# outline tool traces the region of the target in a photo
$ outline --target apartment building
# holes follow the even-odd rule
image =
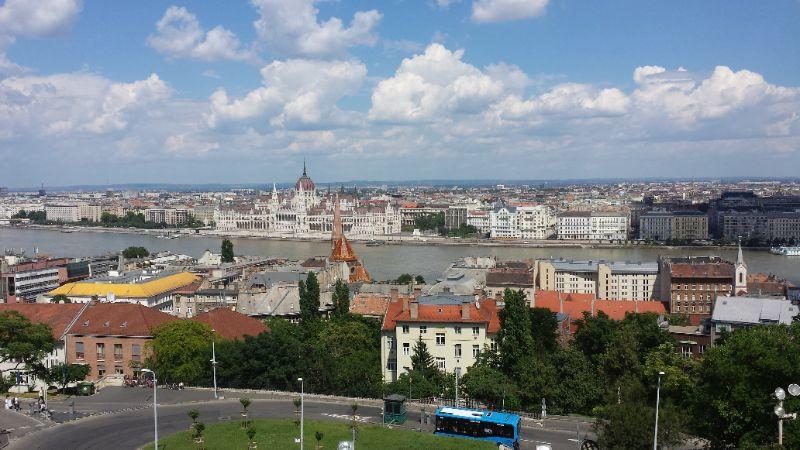
[[[102,211],[102,207],[98,205],[78,204],[47,204],[44,208],[47,221],[70,223],[83,221],[96,222],[100,222]]]
[[[559,214],[557,222],[557,238],[563,240],[627,240],[629,228],[629,219],[627,214],[619,213],[576,211],[570,211]]]
[[[475,227],[480,233],[484,234],[488,234],[491,232],[491,228],[490,211],[482,210],[473,210],[467,212],[467,224]]]
[[[591,294],[599,299],[608,300],[631,300],[638,301],[661,300],[661,294],[659,288],[659,264],[655,262],[574,261],[562,260],[540,260],[537,265],[537,281],[538,289],[548,291],[556,291],[564,293]]]
[[[496,337],[500,327],[495,299],[477,299],[471,295],[441,295],[404,296],[393,299],[389,304],[382,323],[381,340],[381,352],[382,370],[384,381],[389,382],[395,381],[401,373],[411,371],[411,359],[416,343],[421,339],[434,359],[439,370],[451,373],[459,372],[463,375],[476,361],[480,352],[486,348],[496,350]]]
[[[740,248],[736,264],[717,257],[700,257],[662,258],[659,262],[661,274],[661,290],[668,301],[670,312],[688,315],[693,324],[698,324],[701,318],[707,317],[711,314],[714,303],[718,297],[742,295],[747,293],[747,268],[744,263]]]
[[[673,240],[687,241],[702,240],[708,239],[708,231],[709,227],[708,216],[700,211],[653,211],[641,215],[639,219],[639,237],[642,239],[658,241]]]
[[[149,208],[145,210],[145,222],[164,223],[173,226],[182,224],[188,221],[188,209],[184,208]]]
[[[68,258],[50,259],[44,259],[12,265],[8,265],[4,259],[0,258],[0,302],[10,303],[23,302],[31,303],[36,301],[37,296],[56,288],[68,280],[68,271],[67,266],[69,262]]]

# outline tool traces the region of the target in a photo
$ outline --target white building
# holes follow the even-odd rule
[[[415,298],[408,296],[398,297],[397,289],[392,289],[390,302],[383,320],[381,335],[381,358],[384,381],[389,382],[395,381],[400,374],[411,370],[411,358],[418,341],[422,339],[440,371],[452,373],[458,372],[462,375],[476,362],[479,353],[487,349],[496,351],[496,337],[500,327],[496,303],[493,299],[476,300],[472,295],[428,295]]]
[[[312,236],[329,237],[333,229],[334,205],[338,197],[343,230],[349,237],[364,237],[385,236],[401,233],[401,216],[398,209],[388,200],[360,200],[357,195],[345,194],[335,197],[331,195],[325,196],[318,195],[315,185],[305,170],[296,183],[295,188],[289,195],[282,198],[274,186],[269,202],[257,203],[250,211],[220,210],[215,212],[214,219],[217,231],[245,231],[274,236]]]
[[[560,214],[558,218],[557,233],[558,239],[567,240],[627,240],[629,227],[629,222],[628,215],[623,213],[611,213],[589,212],[577,211],[579,212],[565,212]]]
[[[78,205],[56,204],[49,204],[45,206],[46,219],[50,221],[67,223],[80,221],[80,213]]]
[[[550,208],[542,205],[524,205],[515,207],[505,206],[499,207],[490,212],[490,237],[495,238],[526,239],[547,239],[555,235],[555,218]]]
[[[187,222],[188,216],[188,209],[184,208],[155,208],[149,208],[145,210],[145,222],[163,223],[174,226]]]
[[[657,262],[578,261],[556,260],[540,260],[538,264],[537,274],[539,290],[556,291],[564,293],[594,294],[598,299],[611,300],[632,300],[636,301],[661,300],[659,289],[659,267]]]

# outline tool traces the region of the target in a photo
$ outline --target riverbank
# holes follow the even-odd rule
[[[433,236],[392,235],[367,238],[348,238],[351,242],[365,244],[369,246],[400,245],[425,246],[456,246],[483,247],[575,249],[664,249],[668,251],[684,249],[733,249],[736,245],[695,245],[677,246],[637,241],[610,242],[598,241],[527,240],[517,240],[505,239],[501,240],[456,238]],[[22,226],[0,225],[0,228],[58,231],[67,234],[75,232],[86,233],[112,233],[155,237],[166,236],[178,236],[182,238],[224,238],[284,242],[329,242],[329,236],[321,235],[317,236],[273,235],[242,231],[230,232],[216,230],[179,228],[163,229],[150,229],[84,226],[66,226],[29,224]],[[767,247],[748,247],[749,251],[769,251]]]

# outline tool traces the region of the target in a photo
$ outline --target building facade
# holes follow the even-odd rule
[[[499,327],[496,302],[492,299],[483,299],[475,300],[474,296],[436,295],[416,297],[406,296],[395,298],[390,302],[383,320],[381,335],[381,356],[383,377],[386,382],[396,381],[399,375],[410,371],[412,366],[411,359],[418,341],[422,339],[440,371],[464,374],[476,361],[480,352],[496,350],[496,338]]]
[[[547,291],[557,291],[562,293],[593,294],[596,298],[606,300],[626,300],[639,301],[662,300],[659,285],[659,268],[656,262],[571,261],[564,260],[540,260],[537,265],[538,288]]]
[[[557,237],[561,240],[627,240],[628,237],[629,225],[628,215],[621,213],[608,213],[577,211],[561,213],[558,217],[557,226]]]

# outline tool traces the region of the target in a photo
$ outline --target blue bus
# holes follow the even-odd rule
[[[515,450],[519,449],[520,415],[494,411],[471,409],[455,407],[441,407],[436,410],[435,417],[435,429],[434,434],[446,436],[459,437],[489,441],[504,445]]]

